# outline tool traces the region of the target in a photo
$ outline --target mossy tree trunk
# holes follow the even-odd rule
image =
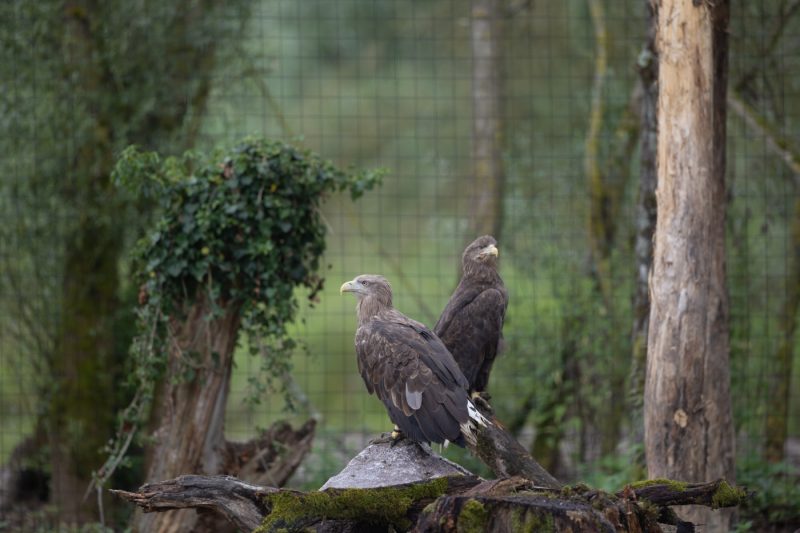
[[[79,523],[92,518],[94,511],[83,502],[84,492],[91,478],[91,473],[102,461],[101,452],[110,435],[115,415],[115,385],[113,321],[118,308],[118,262],[121,244],[119,232],[113,227],[87,218],[69,241],[64,274],[61,312],[62,316],[52,372],[56,385],[49,413],[49,441],[52,469],[51,487],[53,504],[57,505],[62,521]]]
[[[472,234],[470,241],[477,235],[492,234],[500,241],[503,215],[503,198],[505,186],[505,171],[502,158],[504,133],[503,104],[502,44],[504,20],[504,0],[473,0],[471,17],[473,126],[472,152],[473,156],[473,183],[471,189],[471,204],[469,208]]]
[[[734,479],[734,436],[731,412],[728,325],[728,303],[725,268],[725,132],[729,2],[664,0],[659,4],[657,43],[659,55],[658,154],[657,219],[651,290],[651,304],[645,396],[645,436],[648,472],[651,477],[667,477],[697,482],[720,478]],[[705,524],[709,530],[728,530],[731,515],[712,514],[699,509],[684,512],[689,521]]]
[[[47,417],[52,470],[51,491],[60,519],[69,523],[81,523],[94,517],[95,511],[83,502],[84,492],[91,479],[91,472],[101,461],[101,451],[111,434],[115,415],[114,353],[115,341],[112,325],[119,307],[118,293],[119,283],[118,265],[122,244],[122,228],[113,222],[117,204],[109,176],[113,161],[111,121],[102,108],[94,108],[90,113],[91,127],[89,135],[75,149],[71,165],[61,187],[61,200],[68,205],[81,206],[80,218],[66,237],[60,300],[60,322],[55,338],[55,355],[52,361],[53,394]],[[97,53],[97,42],[92,30],[91,11],[77,3],[65,7],[64,52],[71,75],[76,74],[89,101],[99,96],[109,75],[102,65],[91,59]]]
[[[43,254],[41,239],[20,239],[20,256],[33,258],[34,265],[28,270],[26,262],[4,261],[10,279],[23,280],[38,291],[28,299],[46,302],[45,310],[59,319],[52,327],[39,312],[28,328],[47,341],[26,353],[45,376],[38,394],[44,405],[34,426],[48,437],[33,440],[42,447],[25,446],[30,455],[43,454],[51,460],[50,498],[57,508],[59,521],[77,523],[98,518],[95,499],[83,499],[93,471],[104,462],[103,447],[113,435],[116,410],[126,402],[123,371],[128,341],[119,317],[124,313],[119,266],[143,216],[131,221],[131,200],[112,184],[110,175],[116,153],[130,143],[160,147],[168,151],[187,148],[197,135],[208,97],[218,49],[226,45],[221,38],[236,25],[242,7],[218,0],[181,0],[171,3],[145,2],[132,6],[123,2],[84,0],[46,0],[30,3],[15,3],[4,11],[1,53],[12,56],[18,75],[10,100],[26,131],[37,132],[26,153],[35,162],[29,175],[18,177],[18,195],[29,200],[24,214],[53,232],[52,246]],[[22,317],[33,308],[25,300],[10,311]],[[5,123],[10,136],[22,130],[8,127],[14,120]],[[140,213],[151,209],[143,202]]]

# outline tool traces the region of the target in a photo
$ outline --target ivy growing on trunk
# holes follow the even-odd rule
[[[162,158],[159,154],[130,147],[123,152],[113,173],[114,179],[143,197],[159,203],[161,213],[152,232],[139,242],[134,253],[135,274],[140,285],[138,316],[139,333],[132,345],[133,377],[137,391],[134,401],[121,416],[119,434],[108,450],[110,459],[96,475],[96,481],[102,484],[121,461],[138,427],[148,419],[157,385],[164,377],[169,360],[174,320],[182,320],[190,307],[201,298],[208,303],[208,322],[220,317],[228,309],[240,309],[240,329],[251,352],[265,354],[266,375],[272,379],[283,376],[289,369],[289,356],[295,344],[285,328],[295,317],[299,304],[294,292],[299,286],[307,289],[312,303],[325,281],[319,271],[319,260],[325,249],[325,226],[319,207],[327,194],[347,190],[354,200],[379,183],[383,171],[344,171],[309,151],[280,142],[248,137],[227,152],[218,150],[208,154],[190,151],[179,157]],[[182,353],[181,370],[172,380],[190,381],[196,378],[200,354]],[[264,392],[269,383],[256,383],[256,394]]]

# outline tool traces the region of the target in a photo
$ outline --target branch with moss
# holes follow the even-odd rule
[[[537,526],[552,530],[569,527],[574,531],[660,531],[659,520],[674,521],[674,515],[663,511],[673,505],[695,504],[715,508],[738,506],[748,497],[745,491],[722,480],[709,483],[691,484],[662,479],[630,484],[614,495],[582,485],[553,489],[537,487],[529,481],[518,477],[484,481],[470,475],[451,475],[412,483],[369,488],[331,488],[320,491],[305,492],[252,485],[228,476],[187,476],[142,486],[137,492],[112,491],[118,496],[139,506],[145,513],[187,508],[207,509],[223,515],[239,529],[259,532],[307,530],[350,531],[354,527],[391,527],[402,532],[414,527],[416,531],[487,531],[501,524],[517,525],[512,530],[536,530]]]

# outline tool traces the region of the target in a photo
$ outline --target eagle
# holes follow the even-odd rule
[[[341,286],[340,293],[349,292],[356,296],[358,324],[355,336],[355,345],[359,372],[370,394],[375,394],[383,403],[395,427],[392,436],[395,440],[405,436],[417,442],[454,443],[463,447],[467,442],[474,445],[476,425],[485,425],[489,423],[477,410],[467,394],[468,383],[455,360],[440,339],[425,325],[410,318],[393,308],[391,285],[382,275],[360,275]]]
[[[469,391],[473,398],[486,390],[492,365],[499,349],[503,324],[508,302],[508,293],[497,271],[498,247],[494,237],[487,235],[477,238],[467,246],[462,256],[462,277],[433,330],[457,361],[469,384]]]

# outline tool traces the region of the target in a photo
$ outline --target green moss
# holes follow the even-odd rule
[[[712,507],[716,509],[722,507],[732,507],[741,504],[747,497],[746,491],[742,488],[731,486],[730,484],[723,480],[715,492],[712,497]]]
[[[584,483],[578,483],[574,485],[567,485],[561,488],[561,496],[565,498],[570,498],[574,496],[579,496],[591,490],[593,490]]]
[[[271,512],[255,532],[262,533],[284,530],[289,531],[296,531],[318,519],[348,519],[377,524],[390,524],[399,529],[408,529],[411,525],[406,515],[412,504],[421,499],[435,499],[445,493],[447,486],[447,478],[439,478],[426,483],[397,488],[349,489],[307,493],[283,492],[268,495],[265,499]]]
[[[655,485],[666,485],[676,491],[682,491],[686,490],[688,486],[688,482],[677,481],[664,478],[657,478],[649,480],[644,480],[630,483],[630,485],[634,490]]]
[[[476,500],[472,499],[466,502],[458,515],[457,528],[457,533],[481,533],[487,530],[489,514],[483,504]]]

